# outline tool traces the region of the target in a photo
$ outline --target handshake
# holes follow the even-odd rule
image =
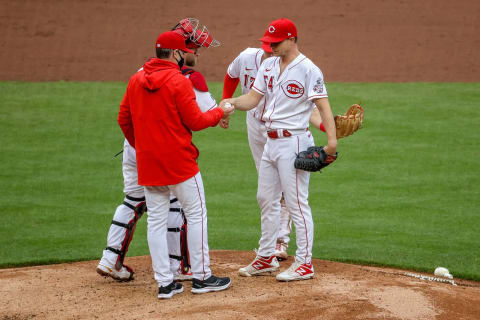
[[[235,107],[229,102],[234,99],[225,99],[220,102],[219,107],[220,108],[224,111],[224,115],[220,121],[220,127],[227,129],[229,126],[229,119],[230,115],[234,113]]]

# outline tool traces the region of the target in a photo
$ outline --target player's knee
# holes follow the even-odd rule
[[[268,203],[267,198],[265,195],[265,194],[258,192],[257,195],[257,199],[258,203],[261,208],[266,204]]]
[[[257,195],[257,199],[259,206],[260,207],[262,211],[267,210],[274,210],[278,209],[279,206],[280,208],[280,197],[273,197],[269,196],[264,193],[258,192]]]
[[[184,214],[189,225],[192,225],[200,223],[205,220],[206,215],[207,211],[205,206],[196,206],[198,207],[193,207],[187,208],[189,209],[183,208],[183,210]]]

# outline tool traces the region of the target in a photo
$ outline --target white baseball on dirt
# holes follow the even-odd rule
[[[449,273],[449,270],[443,267],[437,267],[434,272],[434,275],[443,277],[451,279],[454,277]]]

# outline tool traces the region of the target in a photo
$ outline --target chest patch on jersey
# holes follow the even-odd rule
[[[285,82],[284,82],[281,87],[285,95],[291,98],[296,99],[301,97],[304,93],[304,88],[302,84],[297,81],[293,80],[289,80]]]

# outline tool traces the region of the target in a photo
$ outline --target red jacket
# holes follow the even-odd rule
[[[131,77],[124,97],[121,103],[118,118],[118,122],[127,140],[136,150],[138,177],[138,184],[146,186],[161,186],[178,184],[196,175],[199,171],[196,160],[199,154],[198,150],[192,142],[192,131],[198,131],[217,124],[223,116],[223,110],[216,108],[202,114],[197,104],[191,82],[181,74],[177,64],[161,59],[153,58],[144,64],[143,68]]]

